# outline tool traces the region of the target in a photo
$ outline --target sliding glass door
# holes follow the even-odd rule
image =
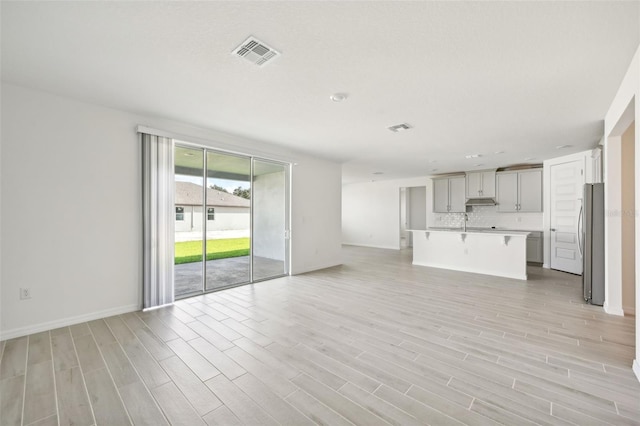
[[[175,144],[175,297],[180,298],[269,278],[286,275],[288,271],[288,253],[289,165],[271,161],[195,147]]]
[[[253,280],[260,280],[285,274],[288,269],[287,261],[288,245],[287,225],[288,221],[288,189],[287,185],[288,179],[288,166],[264,160],[254,159],[253,166]]]
[[[175,264],[174,289],[176,297],[181,297],[201,293],[204,274],[203,253],[204,246],[202,212],[204,189],[204,149],[176,146],[174,151],[175,189],[175,248],[174,254]]]
[[[250,256],[251,238],[250,234],[251,220],[250,210],[251,186],[251,158],[226,154],[207,150],[207,203],[206,207],[207,257],[205,291],[213,290],[250,282]]]

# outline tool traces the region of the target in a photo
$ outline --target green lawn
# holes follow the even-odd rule
[[[207,260],[219,259],[249,255],[249,238],[234,238],[232,239],[216,239],[207,241]],[[187,242],[179,242],[175,243],[175,264],[189,263],[202,261],[202,241],[189,241]]]

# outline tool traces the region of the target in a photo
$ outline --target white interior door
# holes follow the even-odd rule
[[[583,162],[579,160],[551,166],[550,199],[551,203],[550,210],[550,221],[551,225],[550,234],[551,241],[550,268],[558,270],[582,275],[582,259],[578,245],[578,222],[582,202],[584,181]]]

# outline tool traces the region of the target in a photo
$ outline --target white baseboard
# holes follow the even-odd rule
[[[85,322],[140,310],[141,306],[137,304],[125,306],[98,311],[87,314],[55,320],[37,324],[0,331],[0,340],[4,340],[29,335],[35,333],[41,332]]]
[[[622,308],[618,307],[614,308],[609,306],[605,300],[605,302],[603,306],[604,311],[608,314],[620,316],[624,316],[624,312]]]
[[[338,262],[329,262],[322,264],[315,265],[303,268],[299,270],[293,270],[291,271],[291,275],[297,275],[328,268],[341,265],[343,263],[340,261]]]
[[[635,316],[635,308],[633,307],[624,307],[623,305],[623,309],[624,315]]]
[[[632,368],[634,373],[635,373],[637,379],[640,381],[640,361],[639,363],[638,359],[634,359],[633,366]]]
[[[376,248],[385,249],[398,250],[400,249],[399,245],[397,246],[374,245],[370,244],[353,243],[343,242],[342,245],[355,246],[359,247]]]

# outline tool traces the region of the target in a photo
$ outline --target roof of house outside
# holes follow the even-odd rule
[[[175,205],[202,205],[202,186],[188,182],[175,182]],[[229,193],[207,188],[207,205],[216,207],[249,207],[251,202],[247,199]]]

